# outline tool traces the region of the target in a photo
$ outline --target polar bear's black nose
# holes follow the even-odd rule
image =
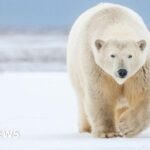
[[[118,73],[120,78],[124,78],[127,74],[127,70],[125,69],[122,69],[118,70]]]

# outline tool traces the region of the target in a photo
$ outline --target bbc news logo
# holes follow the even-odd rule
[[[0,138],[15,138],[20,137],[20,131],[15,129],[0,129]]]

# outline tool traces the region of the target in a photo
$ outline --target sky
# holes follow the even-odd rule
[[[148,26],[150,26],[150,0],[102,0],[51,0],[0,0],[0,27],[17,27],[22,28],[29,27],[33,28],[38,27],[42,28],[43,27],[70,27],[78,16],[87,9],[101,2],[110,2],[122,4],[131,8],[136,11],[141,15]]]

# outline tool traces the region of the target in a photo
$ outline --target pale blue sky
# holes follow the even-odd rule
[[[146,24],[150,26],[150,0],[102,0],[104,1],[98,0],[0,0],[0,27],[33,27],[31,28],[38,27],[66,27],[64,26],[70,27],[78,16],[84,11],[88,8],[89,8],[101,2],[110,2],[119,3],[129,7],[133,9],[139,13],[144,19],[146,23]]]

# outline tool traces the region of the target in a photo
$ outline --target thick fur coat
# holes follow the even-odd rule
[[[67,54],[67,62],[69,74],[78,99],[79,117],[79,128],[80,132],[91,132],[93,136],[98,137],[128,136],[132,136],[137,134],[149,125],[150,111],[150,62],[149,53],[150,55],[150,36],[148,30],[140,16],[130,9],[119,5],[103,3],[105,4],[100,4],[88,10],[79,17],[73,26],[70,33]],[[118,41],[118,42],[113,43],[116,49],[120,49],[124,46],[118,46],[118,43],[124,41],[132,40],[136,41],[145,40],[146,44],[146,47],[144,51],[139,53],[135,51],[136,54],[142,55],[142,58],[135,60],[136,63],[130,68],[129,76],[124,80],[119,79],[112,74],[114,73],[110,71],[112,67],[110,67],[106,64],[108,58],[103,53],[103,63],[99,64],[99,56],[95,49],[95,41],[100,38],[104,41],[108,41],[112,39]],[[125,45],[131,48],[130,43],[126,42]],[[138,68],[135,64],[138,64]]]

